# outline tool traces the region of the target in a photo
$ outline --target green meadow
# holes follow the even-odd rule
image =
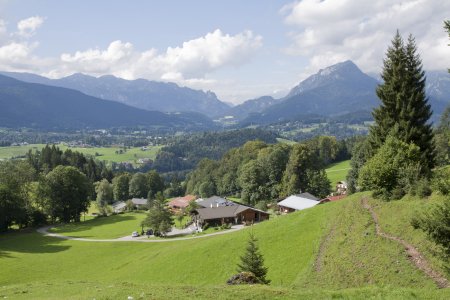
[[[236,232],[197,239],[158,243],[112,242],[83,242],[43,236],[33,230],[0,234],[0,296],[11,299],[126,299],[129,295],[135,299],[199,298],[204,299],[214,298],[221,299],[239,298],[248,299],[412,299],[449,299],[450,289],[437,289],[434,282],[412,265],[400,245],[376,235],[374,224],[368,212],[361,206],[361,198],[369,194],[355,194],[341,201],[319,205],[313,208],[272,219]],[[271,286],[248,286],[230,287],[225,284],[226,280],[236,272],[236,266],[243,251],[250,231],[255,232],[268,269],[268,278],[272,280]],[[406,221],[412,213],[408,208],[411,201],[425,201],[405,199],[389,203],[374,200],[370,200],[380,214],[380,223],[385,231],[397,234],[424,248],[434,246],[423,234],[413,229]],[[101,238],[121,236],[139,225],[141,215],[132,213],[114,216],[118,219],[101,218],[79,224],[69,224],[55,230],[66,235]],[[423,254],[442,272],[444,263],[431,249]],[[389,212],[391,203],[400,203],[400,219]],[[432,202],[441,201],[440,197],[435,197]],[[401,229],[400,220],[407,229]]]
[[[333,188],[334,188],[337,182],[340,181],[345,181],[348,173],[351,168],[350,165],[350,160],[345,160],[347,161],[337,162],[339,163],[334,163],[328,166],[325,171],[326,171],[327,176],[330,181]]]
[[[124,214],[113,215],[106,217],[99,217],[75,224],[68,224],[52,228],[50,232],[61,234],[67,236],[82,238],[109,239],[117,238],[131,235],[133,231],[141,232],[141,221],[146,217],[146,213],[137,211]]]
[[[148,146],[148,150],[142,151],[140,147],[134,147],[125,150],[120,147],[94,147],[90,148],[74,147],[69,148],[73,151],[77,151],[90,156],[93,156],[100,160],[111,162],[124,162],[129,161],[134,162],[138,159],[143,158],[155,159],[157,154],[162,146]],[[29,150],[41,150],[46,144],[29,144],[31,145],[3,147],[0,147],[0,159],[7,159],[24,156]],[[69,147],[63,144],[56,145],[63,151]],[[120,149],[125,152],[119,154]]]

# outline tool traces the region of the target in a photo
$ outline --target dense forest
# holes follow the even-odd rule
[[[188,175],[186,187],[188,193],[192,193],[207,197],[216,194],[222,195],[237,196],[246,204],[255,205],[259,202],[273,201],[282,197],[301,192],[308,192],[319,197],[324,197],[329,194],[331,187],[324,170],[325,166],[332,162],[349,158],[349,152],[356,139],[338,142],[335,137],[321,136],[301,143],[290,145],[280,143],[271,145],[260,141],[251,141],[240,147],[230,149],[220,160],[202,159],[195,170]]]
[[[173,172],[191,170],[197,165],[199,161],[205,158],[212,159],[218,159],[224,155],[228,150],[234,147],[238,147],[251,140],[259,140],[268,143],[276,143],[277,135],[271,132],[260,129],[242,129],[240,130],[235,130],[219,132],[206,132],[198,134],[186,135],[175,137],[169,141],[167,146],[163,147],[157,156],[153,166],[153,168],[162,173],[169,172]]]

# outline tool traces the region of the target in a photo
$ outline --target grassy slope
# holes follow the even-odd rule
[[[0,279],[1,284],[41,280],[39,273],[46,275],[41,279],[52,280],[63,278],[73,280],[127,280],[141,283],[150,282],[162,284],[170,282],[181,284],[221,284],[234,272],[238,257],[244,249],[249,229],[234,233],[216,237],[170,243],[150,243],[146,244],[134,243],[85,243],[74,241],[66,241],[48,237],[43,237],[36,233],[22,234],[10,234],[2,237],[0,241],[0,254],[8,259],[2,260]],[[321,235],[326,214],[331,213],[328,209],[310,210],[303,213],[291,215],[254,226],[254,231],[260,239],[260,246],[266,257],[266,262],[269,268],[269,276],[275,285],[291,285],[295,280],[299,270],[305,270],[311,263]],[[18,268],[29,270],[24,274],[12,271]],[[289,253],[289,255],[280,255],[280,253]],[[295,252],[295,261],[291,258]],[[61,262],[54,265],[54,261]]]
[[[100,160],[116,162],[133,161],[140,158],[146,158],[155,159],[157,154],[161,147],[162,146],[152,146],[146,151],[141,151],[141,147],[130,148],[132,149],[127,149],[126,153],[120,154],[114,153],[118,150],[123,149],[118,147],[105,147],[83,148],[79,148],[75,147],[69,149],[80,152],[88,155],[95,156],[96,153],[100,154],[100,156],[95,157]],[[0,159],[6,159],[14,157],[21,156],[25,155],[30,149],[39,150],[46,146],[43,144],[32,144],[30,145],[22,146],[0,147]],[[63,151],[67,149],[68,147],[60,143],[58,146]]]
[[[164,243],[95,243],[59,240],[34,233],[13,233],[0,236],[0,294],[15,298],[36,298],[60,297],[85,298],[125,298],[128,294],[137,297],[163,299],[168,297],[177,298],[288,298],[332,298],[339,297],[389,299],[408,299],[412,297],[442,299],[450,296],[448,290],[437,290],[433,283],[411,265],[399,245],[375,236],[373,224],[367,212],[362,209],[359,201],[360,195],[354,195],[340,202],[330,203],[289,215],[276,218],[253,227],[269,269],[268,278],[272,280],[272,287],[251,287],[251,292],[245,287],[224,287],[225,280],[235,272],[235,267],[245,246],[249,228],[234,233],[202,239]],[[335,223],[336,229],[323,251],[323,262],[319,273],[313,269],[320,242]]]
[[[450,265],[448,262],[446,267],[445,262],[440,256],[442,253],[441,249],[433,242],[428,239],[423,231],[414,229],[411,225],[411,220],[416,213],[444,200],[444,196],[434,194],[426,199],[421,199],[417,197],[406,196],[400,201],[385,202],[380,200],[371,199],[371,204],[374,208],[380,219],[380,227],[386,232],[400,237],[412,244],[416,246],[427,259],[435,269],[439,270],[443,274],[450,276]]]
[[[367,210],[362,207],[358,198],[353,201],[342,201],[341,212],[334,220],[330,221],[329,227],[333,229],[329,242],[323,254],[323,258],[319,272],[312,272],[308,275],[306,280],[297,282],[299,286],[314,286],[322,288],[348,288],[358,286],[369,286],[374,285],[378,286],[409,287],[413,286],[428,289],[434,289],[434,283],[418,270],[414,268],[407,258],[402,246],[396,243],[376,235],[373,221]]]
[[[326,170],[327,176],[330,181],[333,189],[338,181],[346,180],[347,173],[349,172],[350,168],[350,160],[346,160],[348,161],[344,161],[337,163],[331,164]]]

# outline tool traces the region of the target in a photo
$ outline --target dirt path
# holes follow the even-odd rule
[[[361,202],[362,206],[369,211],[375,224],[376,234],[380,236],[397,242],[403,245],[407,254],[408,258],[416,267],[422,271],[436,283],[439,288],[446,288],[450,287],[450,284],[448,280],[438,272],[433,269],[426,260],[424,256],[415,247],[404,240],[396,236],[391,235],[383,232],[379,224],[378,217],[372,207],[368,202],[367,197],[362,197]]]
[[[314,263],[314,269],[316,272],[320,272],[322,268],[323,264],[323,260],[324,258],[325,252],[329,244],[331,239],[334,235],[336,228],[336,224],[333,224],[332,228],[330,230],[324,239],[323,238],[320,244],[319,249],[319,250]]]
[[[61,235],[62,234],[51,233],[47,231],[55,226],[47,226],[39,228],[36,231],[46,236],[48,236],[68,240],[72,240],[86,242],[147,242],[154,243],[169,242],[194,239],[210,237],[212,236],[226,234],[240,230],[245,227],[242,225],[236,225],[230,229],[218,232],[190,237],[171,238],[163,239],[148,239],[144,236],[136,238],[126,237],[119,238],[115,239],[97,239],[79,238]]]

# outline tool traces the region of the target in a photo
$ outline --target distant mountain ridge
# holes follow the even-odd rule
[[[102,99],[112,100],[149,110],[180,112],[185,111],[202,113],[209,117],[233,124],[239,122],[241,126],[276,123],[294,120],[302,120],[311,116],[338,117],[362,112],[366,115],[371,112],[373,108],[380,105],[380,101],[376,95],[376,88],[379,83],[377,79],[362,72],[353,62],[348,60],[320,70],[315,74],[310,76],[291,89],[285,97],[278,99],[269,96],[265,96],[249,100],[239,105],[232,107],[218,100],[214,93],[199,91],[181,87],[173,83],[166,83],[144,80],[146,79],[126,80],[107,75],[98,78],[81,74],[75,74],[59,79],[49,79],[38,75],[26,73],[14,73],[2,72],[7,75],[24,81],[71,88]],[[426,90],[434,114],[431,120],[436,121],[439,116],[450,102],[450,75],[445,71],[426,72],[427,79]],[[203,117],[199,115],[199,119],[204,123]],[[192,112],[188,118],[194,117]]]
[[[295,86],[284,98],[271,101],[262,110],[246,109],[247,115],[241,123],[243,127],[252,124],[267,124],[307,118],[312,115],[320,115],[326,117],[333,117],[362,112],[370,112],[375,107],[379,106],[381,102],[376,95],[376,91],[379,81],[361,71],[353,62],[348,60],[320,70]],[[434,114],[432,120],[436,121],[439,116],[450,102],[450,75],[444,71],[431,71],[426,73],[427,79],[426,91]],[[253,102],[251,107],[262,107]],[[245,107],[246,102],[236,108]],[[252,102],[263,101],[257,99]]]
[[[0,74],[30,83],[38,83],[47,85],[74,89],[82,92],[88,95],[107,100],[112,100],[142,109],[165,112],[198,112],[206,115],[210,117],[218,116],[230,108],[227,104],[221,102],[213,92],[204,92],[199,90],[195,90],[185,87],[181,87],[174,83],[169,83],[145,80],[146,79],[126,80],[110,75],[95,77],[78,73],[58,79],[51,79],[41,76],[29,73],[0,72]]]
[[[375,94],[375,89],[378,83],[376,80],[360,71],[358,67],[351,61],[346,61],[321,70],[316,74],[309,77],[296,86],[282,99],[278,103],[268,107],[258,114],[253,115],[244,120],[243,123],[262,124],[266,124],[302,118],[302,116],[311,115],[334,116],[340,115],[356,111],[369,110],[378,105],[378,100]]]
[[[78,91],[70,89],[20,81],[0,74],[0,126],[7,127],[23,127],[60,130],[69,129],[96,128],[145,126],[153,126],[159,128],[179,128],[183,129],[208,128],[213,128],[214,124],[207,118],[197,113],[179,114],[169,114],[156,111],[143,110],[113,101],[105,100],[86,95]]]
[[[244,119],[250,115],[250,114],[262,112],[265,109],[279,102],[279,99],[275,99],[270,96],[263,96],[258,98],[249,100],[246,101],[229,109],[229,110],[225,112],[226,115],[233,116],[235,119],[240,120]]]

